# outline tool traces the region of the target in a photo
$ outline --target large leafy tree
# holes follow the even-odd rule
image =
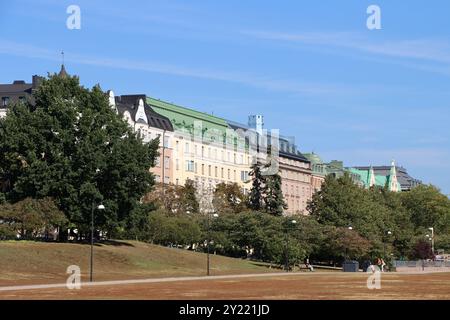
[[[197,193],[195,185],[193,181],[188,178],[184,186],[169,184],[159,184],[149,193],[144,197],[143,202],[147,203],[151,203],[163,210],[167,212],[168,215],[174,215],[195,214],[199,212],[199,203],[197,199]]]
[[[33,95],[34,104],[19,104],[12,106],[6,117],[0,120],[0,169],[0,179],[6,199],[13,202],[29,197],[34,198],[52,197],[64,212],[71,223],[79,229],[81,234],[88,232],[91,209],[102,201],[107,210],[95,211],[95,223],[97,227],[114,234],[123,224],[130,211],[139,205],[139,199],[151,189],[154,182],[149,168],[153,166],[157,151],[157,140],[145,145],[141,140],[110,106],[105,94],[97,85],[90,90],[80,86],[78,77],[52,75],[44,81]]]
[[[234,213],[238,213],[243,211],[247,209],[246,202],[246,197],[237,183],[221,183],[216,186],[213,198],[213,204],[216,212],[223,214]]]
[[[402,195],[402,203],[411,216],[411,220],[415,227],[419,229],[426,229],[433,227],[437,233],[446,234],[450,234],[450,199],[444,195],[435,187],[431,185],[421,185]]]
[[[65,216],[50,198],[36,199],[27,198],[13,204],[5,203],[7,204],[0,205],[0,217],[1,225],[4,230],[9,230],[11,234],[15,236],[17,234],[23,239],[29,239],[38,236],[45,238],[49,238],[49,233],[56,228],[65,226],[67,224],[67,220]]]

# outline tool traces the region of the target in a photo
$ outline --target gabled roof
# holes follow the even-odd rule
[[[146,103],[146,96],[141,94],[136,95],[124,95],[115,97],[115,101],[118,112],[122,115],[127,111],[129,112],[134,122],[140,99],[142,99],[144,103],[144,108],[147,118],[149,126],[160,129],[169,131],[173,131],[173,127],[171,121],[166,117],[154,111],[151,106]],[[143,120],[139,120],[138,122]]]
[[[402,190],[406,190],[410,189],[415,186],[422,183],[421,181],[410,176],[405,168],[400,166],[396,166],[396,174],[398,182],[400,185]],[[376,176],[389,176],[391,168],[391,166],[373,166],[373,169]],[[370,170],[370,166],[357,166],[353,168],[362,171],[366,171]]]

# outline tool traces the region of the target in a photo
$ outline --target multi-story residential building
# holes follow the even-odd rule
[[[245,140],[238,136],[235,131],[230,128],[224,119],[174,104],[151,98],[147,98],[147,102],[155,111],[169,119],[173,125],[174,131],[172,138],[173,160],[173,178],[171,182],[177,185],[183,185],[188,179],[193,180],[201,197],[200,205],[204,210],[211,202],[213,193],[217,184],[222,183],[237,183],[246,194],[251,186],[248,174],[250,170],[251,160]]]
[[[312,194],[320,190],[323,183],[327,175],[331,175],[337,178],[341,177],[345,174],[348,174],[355,183],[362,186],[360,179],[360,175],[349,168],[345,168],[342,161],[334,160],[327,163],[323,162],[319,155],[313,152],[311,153],[305,153],[304,155],[311,163],[312,172],[311,179],[311,190]]]
[[[146,95],[123,95],[115,97],[113,91],[108,91],[109,99],[111,107],[116,109],[116,110],[140,136],[144,142],[149,142],[155,138],[159,138],[159,156],[156,160],[156,165],[149,170],[155,175],[155,181],[158,183],[163,182],[167,184],[173,181],[174,172],[173,161],[173,150],[171,142],[174,136],[173,127],[169,119],[157,113],[147,103]]]
[[[277,173],[282,177],[282,190],[284,199],[287,205],[287,209],[285,210],[285,214],[289,215],[301,213],[306,214],[307,203],[311,198],[311,170],[309,160],[305,158],[294,143],[294,139],[281,136],[275,131],[268,132],[264,128],[264,119],[262,115],[250,115],[248,118],[248,125],[244,125],[228,120],[228,124],[235,130],[251,131],[258,138],[251,140],[257,143],[250,144],[252,154],[256,155],[256,160],[262,163],[266,163],[272,159],[276,159]],[[277,151],[277,155],[268,156],[269,151],[274,143],[278,145],[270,152]]]
[[[284,138],[280,138],[280,144],[279,161],[280,173],[282,180],[283,195],[288,206],[286,210],[287,214],[295,214],[299,213],[303,214],[307,214],[306,208],[308,203],[311,199],[312,191],[311,181],[312,177],[311,163],[296,147],[292,141]]]
[[[319,155],[318,155],[313,152],[309,154],[304,154],[305,157],[310,161],[312,173],[311,174],[311,193],[313,194],[317,191],[321,190],[322,183],[323,183],[327,174],[327,165],[323,163],[323,162]]]
[[[36,75],[32,75],[32,83],[27,83],[22,80],[16,80],[11,84],[0,84],[0,117],[4,117],[6,114],[7,108],[13,103],[20,101],[26,101],[32,98],[32,94],[34,90],[38,87],[40,83],[42,78]]]

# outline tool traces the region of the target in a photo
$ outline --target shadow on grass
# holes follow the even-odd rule
[[[94,241],[94,246],[96,247],[109,246],[114,246],[121,247],[119,246],[128,247],[135,247],[134,245],[124,240],[103,240],[99,241]],[[65,243],[72,244],[91,245],[90,240],[85,240],[87,241],[77,241],[57,242],[53,242],[56,243]]]
[[[283,269],[283,267],[279,265],[275,264],[271,264],[266,262],[256,261],[250,261],[250,264],[260,267],[264,267],[268,269]]]

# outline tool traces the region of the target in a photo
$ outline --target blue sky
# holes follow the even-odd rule
[[[31,75],[58,71],[61,62],[60,51],[64,50],[67,71],[80,76],[81,83],[89,87],[99,82],[104,90],[111,89],[117,94],[144,93],[151,96],[245,123],[249,114],[264,114],[266,128],[279,128],[284,135],[294,136],[301,152],[315,151],[325,160],[340,159],[347,165],[385,165],[394,159],[415,177],[438,186],[448,195],[450,190],[450,1],[382,1],[376,0],[322,1],[107,1],[47,0],[43,1],[0,1],[0,83],[9,83],[15,79],[31,80]],[[66,7],[76,3],[81,9],[81,30],[66,29]],[[380,5],[382,30],[366,29],[367,7],[372,4]]]

